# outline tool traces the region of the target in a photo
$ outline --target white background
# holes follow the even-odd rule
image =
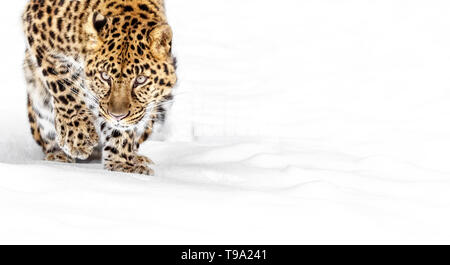
[[[179,61],[179,83],[176,90],[176,99],[166,128],[167,142],[154,141],[143,146],[142,152],[157,162],[155,178],[104,172],[99,164],[65,165],[43,162],[39,148],[32,141],[27,124],[25,87],[21,71],[24,46],[20,23],[20,15],[26,1],[3,1],[3,13],[0,19],[0,74],[2,78],[0,113],[0,243],[217,243],[228,244],[251,243],[450,243],[450,125],[450,2],[437,0],[313,0],[167,0],[168,17],[174,32],[174,49]]]

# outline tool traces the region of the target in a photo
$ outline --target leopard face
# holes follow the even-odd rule
[[[157,113],[160,105],[171,94],[171,89],[176,82],[175,67],[175,62],[171,53],[172,37],[172,32],[169,26],[143,17],[141,13],[129,13],[117,15],[94,13],[91,21],[95,34],[95,45],[87,55],[85,68],[88,87],[92,92],[98,105],[99,115],[116,128],[128,129],[139,124],[151,115]]]

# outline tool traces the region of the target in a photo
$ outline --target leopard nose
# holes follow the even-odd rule
[[[129,114],[130,113],[118,113],[108,112],[108,113],[110,116],[118,121],[120,121],[126,118]]]

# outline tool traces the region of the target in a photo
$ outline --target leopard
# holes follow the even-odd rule
[[[167,107],[173,100],[173,89],[177,82],[176,66],[177,62],[172,50],[173,33],[167,19],[164,0],[29,0],[23,12],[22,19],[26,46],[24,64],[24,73],[26,82],[28,118],[33,139],[42,149],[46,161],[72,163],[87,161],[96,157],[101,161],[104,169],[111,171],[148,175],[154,175],[153,161],[146,156],[139,154],[139,147],[151,137],[156,123],[165,121]]]

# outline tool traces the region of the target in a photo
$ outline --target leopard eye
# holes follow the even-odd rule
[[[135,84],[137,85],[141,85],[145,83],[148,79],[146,76],[138,76],[136,79]]]
[[[111,76],[107,73],[106,72],[102,72],[101,75],[101,77],[104,81],[109,82],[111,80]]]

